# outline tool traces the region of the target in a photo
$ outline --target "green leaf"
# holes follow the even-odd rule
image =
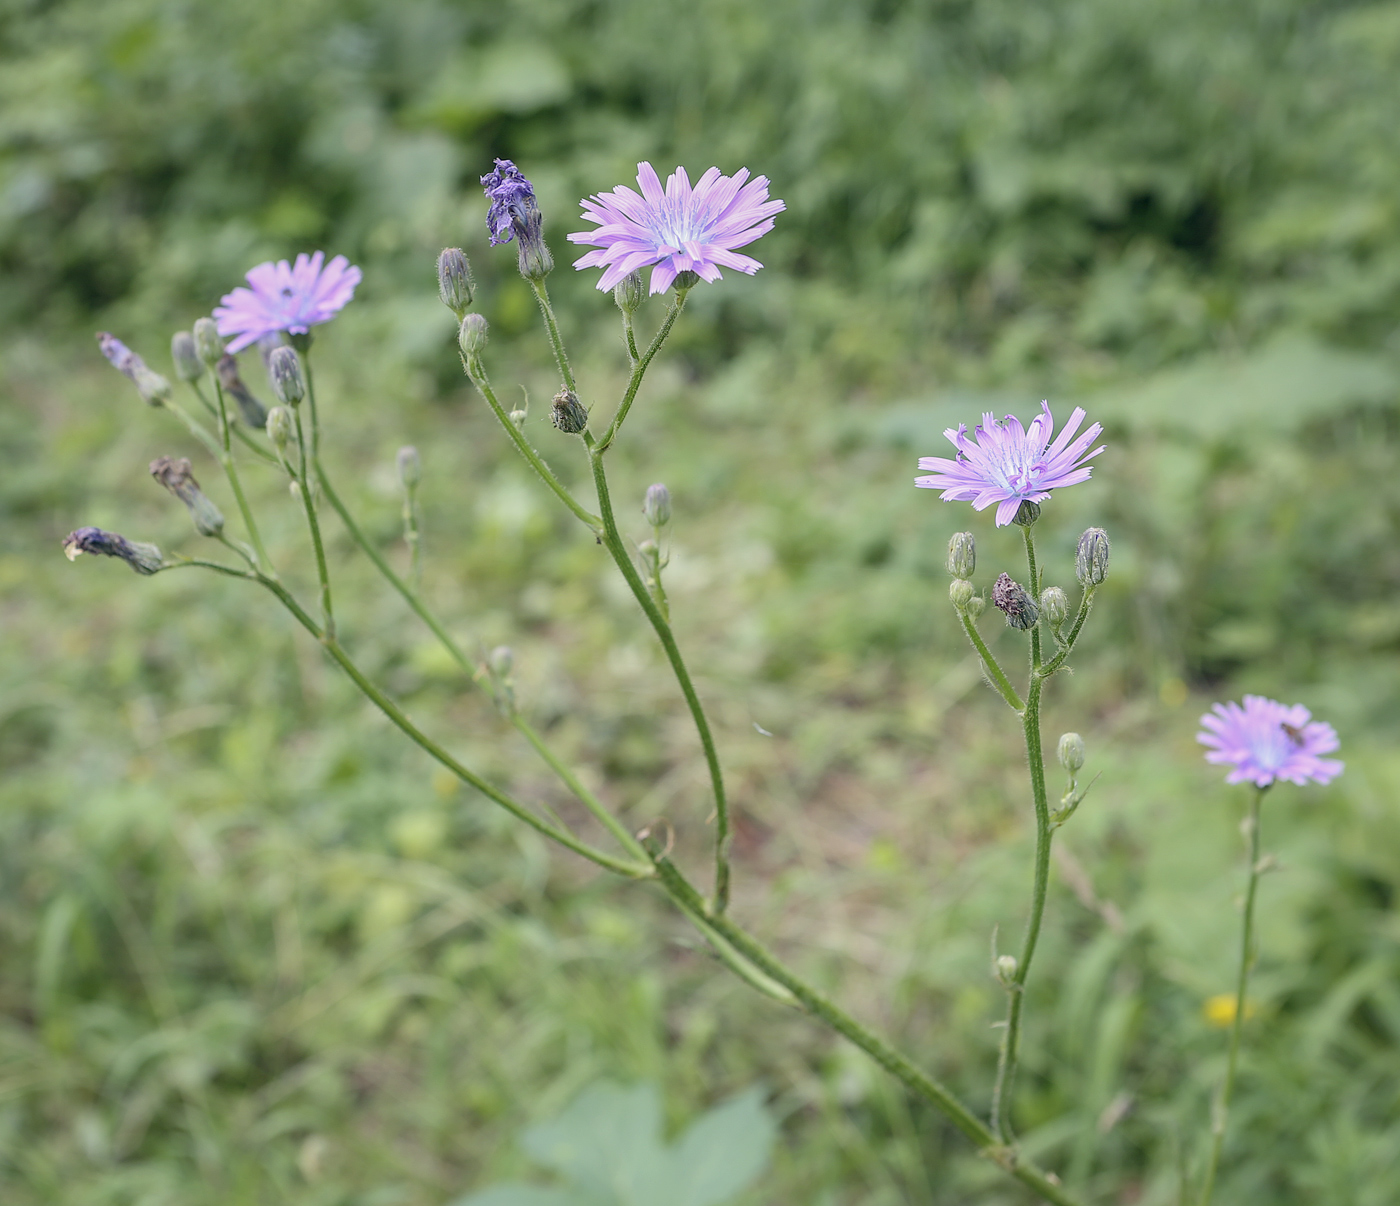
[[[536,1187],[527,1185],[506,1183],[456,1199],[450,1206],[602,1206],[597,1199],[569,1189]]]
[[[776,1135],[776,1125],[764,1105],[762,1090],[751,1088],[697,1119],[668,1154],[670,1192],[666,1200],[673,1206],[719,1206],[752,1184],[766,1168]]]
[[[623,1203],[644,1203],[654,1187],[664,1185],[665,1153],[661,1143],[662,1114],[658,1091],[654,1085],[644,1084],[629,1088],[604,1083],[587,1088],[555,1119],[528,1129],[522,1137],[522,1146],[530,1156],[574,1184]]]

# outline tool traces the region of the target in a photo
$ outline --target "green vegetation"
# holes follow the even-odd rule
[[[986,1109],[1002,996],[987,967],[991,929],[1019,934],[1029,886],[1030,818],[1015,727],[979,678],[947,601],[942,549],[955,528],[978,532],[980,586],[1019,563],[1019,536],[910,486],[915,460],[983,411],[1084,404],[1109,430],[1093,483],[1055,497],[1039,525],[1048,580],[1069,584],[1074,537],[1091,521],[1111,531],[1115,558],[1074,678],[1051,684],[1045,731],[1082,731],[1098,784],[1067,827],[1030,994],[1015,1123],[1030,1154],[1099,1203],[1174,1203],[1179,1161],[1199,1164],[1226,1034],[1203,1007],[1233,985],[1244,797],[1199,760],[1194,720],[1207,702],[1249,690],[1307,702],[1341,732],[1348,772],[1331,788],[1271,792],[1262,834],[1281,865],[1260,884],[1261,955],[1217,1201],[1384,1206],[1400,1189],[1400,1003],[1394,895],[1400,886],[1400,547],[1399,166],[1400,5],[1241,0],[988,2],[524,0],[496,3],[13,1],[0,9],[0,773],[0,1199],[24,1206],[433,1205],[534,1172],[520,1135],[601,1078],[661,1085],[671,1134],[732,1094],[761,1083],[782,1126],[771,1170],[742,1201],[854,1206],[1028,1199],[865,1060],[724,972],[652,888],[607,882],[432,771],[264,596],[243,584],[61,558],[59,540],[89,522],[192,554],[188,516],[146,476],[153,457],[184,455],[229,515],[213,462],[99,359],[91,331],[111,329],[164,371],[166,345],[258,261],[324,246],[365,268],[360,296],[315,342],[326,458],[350,507],[399,568],[407,568],[393,458],[400,443],[421,447],[424,589],[467,650],[512,644],[521,706],[633,827],[666,818],[683,864],[705,874],[707,781],[683,705],[605,555],[531,478],[462,377],[432,277],[438,247],[459,242],[474,260],[494,382],[525,382],[535,442],[585,497],[587,466],[543,418],[557,382],[512,250],[487,251],[476,175],[507,154],[535,179],[559,269],[550,280],[587,401],[616,394],[625,366],[612,303],[566,267],[577,198],[630,179],[637,159],[764,171],[790,209],[756,249],[765,271],[697,290],[612,454],[617,504],[641,539],[644,487],[664,479],[676,510],[667,595],[727,763],[737,832],[733,909],[828,990]],[[428,729],[474,766],[587,827],[528,749],[356,553],[330,516],[341,637]],[[244,473],[273,555],[301,588],[314,583],[294,501],[253,464]]]

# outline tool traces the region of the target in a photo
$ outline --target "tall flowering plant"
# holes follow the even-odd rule
[[[915,484],[983,512],[995,505],[995,526],[1019,528],[1026,558],[1022,580],[1004,570],[982,591],[974,583],[978,559],[974,533],[955,534],[948,547],[949,599],[990,685],[1017,717],[1024,738],[1036,840],[1026,922],[1017,953],[993,951],[991,971],[1007,997],[998,1062],[983,1115],[783,961],[731,916],[730,812],[718,743],[671,625],[662,549],[673,502],[663,482],[648,487],[641,509],[653,538],[632,547],[618,522],[606,464],[650,367],[682,314],[691,291],[728,269],[752,275],[762,263],[742,251],[770,231],[785,204],[770,197],[767,178],[709,168],[693,186],[683,167],[662,181],[650,163],[638,165],[637,192],[624,185],[582,200],[583,219],[594,227],[567,236],[587,248],[574,267],[602,269],[597,288],[610,291],[619,310],[630,372],[610,415],[584,405],[545,282],[554,266],[532,184],[512,162],[498,159],[483,180],[491,245],[515,243],[520,271],[536,297],[560,383],[548,415],[555,428],[574,436],[592,479],[593,499],[580,498],[551,470],[530,439],[525,410],[506,410],[486,370],[489,323],[473,309],[475,284],[465,253],[449,247],[437,259],[439,295],[458,319],[457,347],[464,372],[540,482],[607,551],[668,661],[693,722],[708,777],[715,821],[708,887],[676,863],[655,829],[631,831],[548,744],[516,701],[509,647],[477,659],[468,655],[420,594],[419,455],[409,446],[397,456],[410,572],[398,574],[343,502],[321,455],[321,424],[310,356],[314,327],[331,321],[352,299],[362,273],[342,256],[308,255],[255,267],[212,313],[172,339],[172,362],[196,402],[193,411],[177,401],[172,384],[111,334],[99,335],[100,350],[150,405],[174,416],[223,469],[243,533],[235,536],[183,457],[162,457],[151,465],[152,477],[187,507],[197,532],[223,548],[223,558],[175,554],[92,527],[78,528],[63,542],[66,554],[115,556],[141,575],[195,567],[251,583],[268,591],[398,729],[447,770],[542,835],[608,872],[658,887],[709,943],[718,959],[753,989],[841,1034],[951,1121],[980,1151],[1045,1201],[1072,1206],[1081,1199],[1024,1153],[1010,1125],[1028,981],[1045,916],[1052,838],[1084,801],[1085,742],[1073,731],[1059,737],[1055,751],[1067,784],[1056,802],[1050,796],[1041,721],[1042,695],[1073,654],[1110,567],[1110,538],[1095,526],[1079,537],[1073,566],[1078,602],[1047,578],[1037,554],[1034,526],[1053,493],[1089,480],[1102,428],[1077,407],[1057,435],[1049,403],[1026,424],[1012,415],[946,431],[954,456],[921,458]],[[321,527],[326,507],[468,678],[487,692],[548,768],[610,835],[606,848],[585,839],[552,813],[482,776],[426,733],[362,666],[336,629],[334,580]],[[1301,709],[1246,696],[1244,706],[1220,705],[1203,722],[1209,760],[1233,766],[1229,781],[1253,783],[1250,885],[1230,1059],[1200,1201],[1210,1198],[1238,1048],[1258,870],[1258,801],[1275,780],[1327,782],[1342,766],[1321,756],[1336,748],[1336,735]],[[288,480],[304,520],[318,585],[315,601],[302,600],[281,576],[262,539],[235,453]],[[994,656],[982,631],[988,602],[1025,641],[1025,670],[1014,675]],[[243,383],[234,354],[254,344],[263,352],[277,405],[267,411]],[[671,295],[654,338],[641,348],[633,321],[651,295]]]

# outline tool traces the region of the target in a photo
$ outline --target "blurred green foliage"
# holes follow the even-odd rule
[[[1016,538],[908,486],[916,456],[938,451],[943,427],[1050,398],[1058,417],[1080,401],[1109,428],[1093,484],[1056,497],[1041,522],[1051,579],[1067,580],[1075,533],[1091,521],[1112,531],[1115,561],[1078,675],[1055,685],[1047,728],[1083,731],[1102,779],[1069,828],[1034,990],[1018,1121],[1028,1149],[1104,1202],[1173,1203],[1178,1159],[1195,1156],[1225,1046],[1201,1005],[1231,982],[1240,806],[1190,740],[1199,703],[1244,689],[1305,700],[1342,730],[1348,773],[1328,791],[1282,789],[1269,799],[1264,840],[1284,869],[1263,882],[1262,963],[1221,1201],[1385,1205],[1400,1191],[1397,720],[1400,716],[1400,365],[1392,332],[1400,294],[1399,3],[927,0],[356,2],[7,1],[0,9],[0,624],[0,1198],[29,1204],[438,1203],[527,1170],[513,1138],[599,1077],[660,1082],[673,1124],[760,1080],[784,1124],[773,1170],[750,1198],[835,1205],[1025,1200],[864,1062],[728,979],[646,891],[598,881],[432,774],[263,599],[234,584],[61,559],[57,541],[86,522],[190,552],[198,539],[142,467],[157,454],[199,454],[95,355],[90,331],[111,328],[164,370],[163,346],[260,260],[324,246],[364,265],[360,296],[316,342],[332,463],[367,528],[400,557],[392,457],[402,441],[423,447],[429,594],[469,646],[513,643],[524,704],[637,826],[664,814],[690,858],[706,837],[695,747],[662,666],[596,548],[549,507],[462,383],[431,274],[438,247],[461,242],[475,262],[496,384],[526,383],[536,441],[566,477],[582,471],[540,416],[555,386],[511,252],[488,253],[476,180],[495,154],[515,158],[535,181],[561,264],[578,197],[630,179],[637,159],[765,172],[790,208],[757,250],[766,270],[699,291],[615,454],[619,499],[665,479],[677,502],[671,602],[714,714],[738,802],[740,910],[825,983],[978,1103],[989,1085],[998,1008],[986,939],[1021,926],[1029,858],[1015,735],[978,682],[943,601],[942,545],[957,526],[978,532],[984,581],[1016,563]],[[473,764],[573,814],[337,533],[343,621],[358,657]],[[621,358],[611,303],[563,266],[550,281],[592,402],[616,394]],[[297,517],[277,482],[249,473],[275,554],[306,584]]]

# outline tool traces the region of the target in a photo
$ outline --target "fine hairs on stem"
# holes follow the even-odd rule
[[[1047,683],[1070,662],[1108,571],[1109,541],[1100,528],[1082,534],[1073,560],[1080,601],[1071,621],[1069,598],[1038,555],[1034,527],[1051,492],[1086,481],[1100,428],[1077,407],[1056,439],[1048,402],[1026,427],[1014,416],[948,432],[957,457],[922,457],[916,486],[941,490],[943,500],[995,508],[995,526],[1021,528],[1026,581],[1001,571],[987,591],[976,587],[977,547],[973,533],[959,532],[948,545],[949,601],[990,686],[1018,719],[1024,744],[1035,839],[1025,926],[1018,954],[992,952],[992,974],[1007,995],[995,1073],[984,1101],[971,1105],[781,959],[733,917],[732,820],[718,737],[673,628],[671,603],[661,582],[663,531],[671,521],[672,497],[662,482],[651,486],[642,509],[653,538],[635,546],[621,523],[606,465],[655,359],[675,329],[691,291],[726,269],[752,273],[762,265],[738,251],[768,231],[784,203],[768,199],[768,180],[708,171],[693,186],[679,170],[664,191],[651,164],[639,165],[640,196],[624,188],[584,200],[585,217],[599,228],[569,237],[591,247],[577,266],[604,268],[599,289],[612,289],[621,314],[629,376],[598,436],[545,283],[553,265],[531,183],[506,159],[483,178],[492,244],[515,242],[519,266],[536,299],[551,359],[561,383],[549,417],[593,485],[596,513],[574,494],[526,434],[527,407],[506,412],[485,369],[488,322],[476,311],[470,266],[459,248],[444,251],[438,262],[439,295],[457,317],[461,367],[515,450],[544,487],[609,555],[664,655],[707,773],[713,817],[703,823],[712,862],[704,892],[672,857],[669,819],[635,833],[532,723],[515,695],[513,651],[503,645],[474,659],[424,598],[425,550],[417,490],[423,470],[416,448],[401,448],[398,461],[408,572],[397,571],[344,501],[321,450],[335,446],[334,408],[320,411],[311,360],[311,327],[331,320],[352,297],[361,273],[342,256],[258,265],[215,313],[176,341],[184,351],[180,372],[218,427],[216,435],[172,401],[169,383],[109,334],[98,338],[104,354],[151,406],[168,410],[221,465],[248,541],[233,537],[182,461],[158,461],[166,485],[191,508],[198,530],[234,556],[235,562],[175,555],[97,528],[79,528],[64,541],[65,553],[116,556],[144,576],[179,568],[201,569],[259,586],[284,608],[364,697],[428,757],[535,832],[622,879],[648,881],[693,925],[725,967],[772,1002],[801,1012],[866,1053],[915,1097],[933,1107],[983,1155],[1046,1202],[1076,1206],[1084,1199],[1029,1159],[1014,1134],[1016,1075],[1022,1057],[1029,976],[1046,919],[1053,833],[1072,818],[1089,788],[1078,785],[1086,745],[1076,732],[1060,736],[1056,750],[1069,782],[1058,808],[1050,808],[1041,715]],[[543,803],[532,804],[477,772],[407,712],[343,642],[333,606],[333,567],[321,521],[322,501],[387,584],[444,649],[467,682],[489,692],[497,711],[606,836],[602,847],[583,837]],[[1318,756],[1337,748],[1335,732],[1302,709],[1248,696],[1203,719],[1209,761],[1229,762],[1256,786],[1247,827],[1250,867],[1239,971],[1226,1073],[1215,1107],[1199,1206],[1208,1206],[1219,1169],[1245,1014],[1259,859],[1259,802],[1275,777],[1326,782],[1342,765]],[[303,549],[314,569],[318,603],[308,607],[274,567],[235,462],[233,421],[217,376],[212,404],[199,387],[200,364],[229,366],[239,349],[279,332],[292,338],[268,354],[269,372],[280,402],[261,435],[235,431],[259,465],[287,475],[304,523]],[[980,628],[988,600],[1025,644],[1025,676],[1009,674]],[[648,294],[636,265],[651,267],[650,291],[671,294],[654,336],[640,351],[634,321]]]

